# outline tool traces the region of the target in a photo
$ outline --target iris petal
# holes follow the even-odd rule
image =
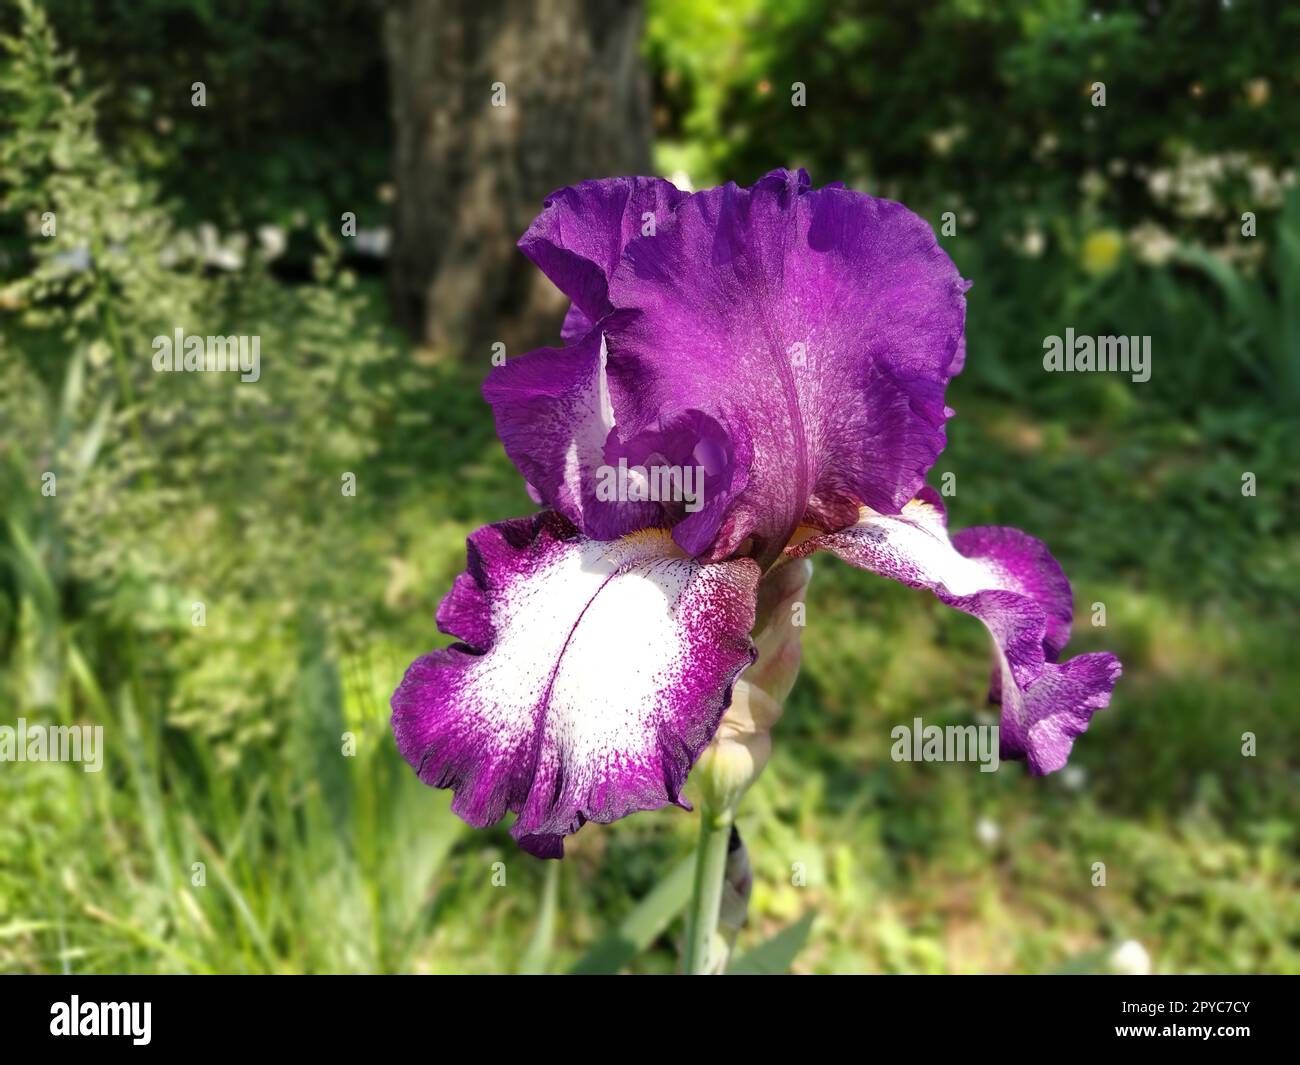
[[[731,184],[690,196],[676,208],[671,225],[629,243],[609,285],[610,300],[617,312],[608,324],[609,375],[625,431],[633,432],[664,408],[693,407],[745,426],[755,453],[747,488],[734,503],[712,557],[724,557],[751,534],[769,562],[801,522],[830,530],[851,522],[859,500],[883,512],[895,512],[914,495],[944,444],[944,390],[963,334],[965,285],[926,223],[901,205],[840,188],[809,189],[805,175],[776,171],[747,190]]]
[[[688,771],[716,731],[737,677],[753,660],[752,629],[759,571],[751,559],[704,566],[681,554],[665,531],[648,531],[610,542],[588,540],[558,514],[548,511],[534,518],[486,526],[469,537],[468,566],[438,610],[438,627],[464,641],[413,662],[393,699],[393,726],[400,751],[427,785],[455,790],[453,810],[476,828],[495,823],[509,810],[519,813],[511,832],[524,848],[539,856],[560,857],[563,838],[588,821],[609,822],[633,812],[678,803]]]
[[[968,529],[949,539],[943,507],[929,488],[894,516],[863,508],[859,523],[842,531],[810,539],[789,550],[797,558],[824,548],[852,564],[915,587],[928,588],[944,603],[980,619],[990,631],[997,649],[993,694],[1001,703],[1001,756],[1026,759],[1033,773],[1042,774],[1064,767],[1076,737],[1085,731],[1094,712],[1108,705],[1111,691],[1121,672],[1119,660],[1109,653],[1086,653],[1057,666],[1053,661],[1068,640],[1072,602],[1070,588],[1059,566],[1041,542],[1014,529],[987,526]]]
[[[504,448],[526,479],[532,498],[557,510],[594,539],[611,539],[643,528],[672,526],[674,538],[689,554],[700,554],[713,541],[727,506],[745,486],[751,453],[747,437],[697,410],[678,411],[656,420],[629,439],[619,435],[606,370],[607,351],[600,331],[592,331],[570,348],[532,351],[494,369],[484,383],[483,394],[491,405]],[[617,474],[620,464],[629,469],[645,468],[659,483],[673,482],[677,491],[638,496]]]
[[[914,495],[945,443],[945,383],[961,367],[966,285],[924,221],[902,206],[836,186],[812,190],[806,173],[777,170],[745,190],[732,184],[686,196],[665,183],[643,178],[590,182],[555,193],[519,245],[574,302],[563,333],[574,349],[591,347],[597,329],[606,341],[606,389],[619,439],[629,441],[669,419],[698,411],[714,419],[749,456],[740,488],[678,536],[709,561],[728,557],[748,539],[763,564],[772,562],[800,523],[831,531],[854,522],[859,502],[892,514]],[[549,497],[543,485],[562,476],[540,477],[511,455],[546,498],[573,519],[581,515],[567,500]],[[596,526],[583,523],[590,535],[627,531],[627,524]],[[656,220],[652,233],[638,227],[649,214]]]
[[[688,409],[661,418],[625,443],[613,440],[606,446],[606,463],[621,461],[657,473],[661,481],[669,474],[690,486],[692,498],[686,500],[683,493],[659,493],[684,497],[667,499],[663,507],[664,524],[671,525],[673,538],[689,555],[702,554],[713,542],[730,502],[746,487],[751,459],[749,440],[743,431],[730,431],[707,413]]]
[[[600,332],[591,332],[572,348],[542,349],[509,361],[493,370],[484,383],[483,394],[493,409],[498,433],[507,453],[524,476],[535,499],[555,509],[591,535],[605,540],[657,523],[660,509],[651,503],[597,500],[599,470],[605,463],[605,449],[615,430],[605,369],[606,349]]]
[[[668,220],[673,208],[687,195],[662,178],[621,177],[589,181],[553,192],[544,202],[543,210],[517,245],[574,304],[562,333],[567,344],[578,338],[610,310],[608,299],[608,279],[628,242],[646,231],[652,218],[655,231]]]

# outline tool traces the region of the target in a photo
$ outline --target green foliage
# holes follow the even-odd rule
[[[403,384],[396,348],[349,274],[339,270],[327,248],[313,283],[289,289],[271,282],[258,260],[237,276],[205,279],[194,269],[153,188],[106,154],[95,134],[93,106],[80,95],[38,12],[34,11],[23,39],[6,42],[14,57],[2,89],[7,122],[23,132],[0,154],[0,178],[11,191],[0,208],[32,226],[33,269],[7,282],[6,299],[16,319],[6,330],[5,371],[17,384],[4,398],[29,430],[7,442],[4,457],[20,495],[36,492],[46,469],[59,476],[57,502],[40,499],[31,505],[57,515],[58,556],[68,576],[84,580],[85,608],[113,623],[145,628],[178,665],[173,720],[215,734],[268,738],[276,733],[267,707],[289,695],[291,678],[256,650],[291,643],[302,601],[327,603],[336,632],[357,635],[367,614],[349,600],[349,578],[338,567],[296,565],[299,558],[359,557],[341,485],[344,474],[355,474],[365,498],[368,463],[379,450],[384,422]],[[153,337],[185,334],[259,336],[263,376],[254,386],[229,373],[157,373],[152,366]],[[75,372],[77,400],[58,431],[50,411],[62,377]],[[39,237],[38,206],[55,212],[57,236]],[[206,604],[206,632],[191,624],[192,602]],[[65,265],[77,253],[89,253],[87,270]],[[82,461],[93,439],[94,466]]]
[[[793,0],[751,0],[741,5],[666,1],[652,5],[647,47],[659,70],[669,128],[704,142],[712,167],[702,178],[749,179],[775,165],[804,164],[816,174],[877,190],[906,189],[910,203],[926,208],[961,204],[982,216],[1076,201],[1079,179],[1092,170],[1112,176],[1097,206],[1127,224],[1150,214],[1153,202],[1142,171],[1170,163],[1184,147],[1220,153],[1249,144],[1252,158],[1278,166],[1294,163],[1293,130],[1300,118],[1292,91],[1300,15],[1277,4],[1218,5],[1186,0],[1146,5],[1050,0],[1013,4],[960,0]],[[1092,107],[1094,81],[1107,87],[1106,107]],[[806,107],[791,106],[794,83],[807,87]]]
[[[728,975],[782,975],[789,972],[796,957],[805,945],[813,923],[813,916],[810,912],[794,924],[777,933],[730,964],[727,970]]]
[[[1280,215],[1286,186],[1294,181],[1298,111],[1294,56],[1300,44],[1300,12],[1280,5],[1175,2],[1139,5],[1053,0],[1009,4],[962,0],[836,0],[752,0],[740,5],[663,1],[652,6],[646,49],[656,72],[664,170],[684,169],[700,186],[729,178],[744,183],[776,165],[807,165],[817,185],[834,180],[906,203],[930,220],[963,274],[976,282],[969,302],[969,376],[1022,402],[1040,390],[1054,400],[1077,382],[1046,382],[1031,370],[1042,338],[1072,326],[1078,334],[1151,334],[1159,366],[1148,390],[1163,390],[1162,403],[1194,405],[1207,392],[1295,408],[1296,336],[1277,316],[1244,307],[1230,288],[1213,284],[1198,270],[1165,270],[1171,258],[1199,247],[1243,286],[1282,308],[1295,305],[1296,274],[1281,268],[1279,240],[1300,238],[1300,225]],[[1219,343],[1226,317],[1234,358],[1224,359]],[[1258,236],[1243,235],[1244,212],[1253,213]],[[1106,85],[1105,106],[1093,106],[1097,82]],[[794,85],[803,86],[804,106],[794,106]]]
[[[1300,967],[1297,612],[1300,554],[1294,394],[1299,218],[1263,210],[1257,245],[1220,233],[1240,204],[1229,189],[1185,225],[1174,206],[1200,197],[1176,144],[1233,153],[1241,121],[1254,123],[1265,164],[1293,100],[1273,64],[1290,15],[1262,34],[1254,14],[1161,7],[1166,41],[1205,61],[1203,97],[1180,95],[1161,112],[1170,134],[1077,126],[1094,52],[1116,100],[1174,78],[1136,14],[1114,13],[1095,25],[1073,4],[846,5],[654,3],[649,41],[680,166],[742,179],[777,162],[811,162],[818,178],[892,182],[937,221],[955,189],[975,207],[945,244],[970,278],[970,367],[951,387],[950,444],[934,474],[957,473],[953,524],[1011,523],[1048,540],[1075,582],[1077,650],[1115,649],[1126,665],[1114,701],[1079,742],[1068,775],[890,762],[890,729],[915,717],[960,725],[981,720],[989,652],[979,625],[903,587],[824,560],[811,583],[803,674],[775,734],[775,756],[739,813],[756,880],[734,966],[754,970],[920,972],[1105,970],[1114,944],[1136,937],[1161,971],[1291,972]],[[257,76],[268,50],[307,50],[312,38],[256,40],[271,18],[305,18],[306,6],[246,7],[242,26],[198,4],[97,5],[101,20],[76,20],[82,65],[58,49],[40,8],[21,0],[0,74],[0,688],[5,721],[102,725],[107,750],[102,773],[62,764],[0,765],[0,972],[673,971],[677,961],[695,819],[675,809],[584,829],[550,878],[498,828],[470,833],[395,754],[386,701],[409,660],[437,643],[432,610],[463,562],[467,532],[531,507],[478,395],[480,368],[420,364],[386,326],[381,292],[344,271],[323,233],[313,278],[287,286],[256,257],[233,275],[205,276],[180,225],[205,201],[169,170],[178,144],[230,146],[219,107],[156,136],[154,106],[121,92],[110,62],[129,28],[147,44],[125,58],[127,82],[188,85],[208,63],[209,89]],[[1041,338],[1071,325],[1081,333],[1152,333],[1152,381],[1041,373]],[[262,379],[153,372],[152,338],[184,332],[261,337]],[[266,152],[227,189],[256,188],[251,200],[213,194],[251,226],[296,199],[327,219],[295,167]],[[1171,171],[1168,201],[1126,178],[1078,199],[1073,169],[1121,151]],[[349,57],[328,49],[300,89],[351,87],[369,45]],[[335,152],[340,143],[256,95],[261,128],[300,127],[308,154]],[[1160,220],[1175,246],[1155,262],[1132,235],[1140,218]],[[212,34],[205,54],[159,65],[180,27]],[[768,110],[803,69],[815,107],[796,114]],[[1024,160],[1041,130],[1058,128],[1060,164]],[[1228,89],[1258,75],[1274,87],[1267,106],[1241,102]],[[1092,234],[1122,231],[1121,254],[1096,271]],[[925,133],[961,121],[971,129],[942,156]],[[259,174],[284,165],[263,206]],[[1257,474],[1258,495],[1242,496],[1242,471]],[[1241,756],[1244,730],[1259,738],[1255,757]],[[1107,863],[1107,887],[1092,886],[1095,861]],[[56,25],[83,10],[59,0]]]
[[[352,209],[364,220],[383,210],[375,198],[389,160],[386,84],[382,58],[381,6],[368,0],[276,0],[221,0],[45,0],[49,19],[91,83],[112,88],[98,100],[101,136],[112,149],[158,180],[167,195],[179,201],[178,220],[185,226],[204,220],[250,228],[264,222],[299,226]],[[200,81],[207,90],[206,107],[192,106],[192,85]]]

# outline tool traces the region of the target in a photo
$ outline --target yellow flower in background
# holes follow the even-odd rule
[[[1118,230],[1106,228],[1094,231],[1087,236],[1082,247],[1081,264],[1085,272],[1095,277],[1105,276],[1114,270],[1118,264],[1124,251],[1124,237]]]
[[[1259,77],[1249,80],[1246,84],[1246,95],[1250,104],[1255,107],[1261,107],[1268,103],[1270,95],[1270,84],[1267,78]]]

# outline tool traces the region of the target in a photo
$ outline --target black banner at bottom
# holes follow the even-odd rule
[[[576,1026],[595,1053],[602,1027],[623,1031],[642,1011],[666,1037],[674,1010],[681,1013],[680,1037],[695,1041],[703,1021],[725,1040],[775,1036],[824,1040],[840,1029],[863,1054],[904,1041],[925,1049],[1001,1045],[1074,1051],[1128,1044],[1182,1052],[1197,1045],[1215,1052],[1286,1050],[1297,1044],[1296,984],[1283,977],[866,977],[828,993],[803,980],[759,989],[730,980],[710,989],[649,987],[649,978],[624,978],[619,989],[564,988],[559,982],[535,983],[522,995],[435,977],[12,977],[0,982],[0,1009],[7,1050],[100,1052],[113,1045],[134,1053],[185,1051],[232,1052],[282,1043],[299,1053],[320,1050],[335,1055],[418,1042],[434,1053],[444,1040],[493,1040],[526,1030],[519,1016],[523,1002],[532,1022],[546,1017],[546,1028]]]

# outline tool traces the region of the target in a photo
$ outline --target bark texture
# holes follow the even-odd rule
[[[427,344],[470,357],[489,353],[492,341],[503,341],[511,354],[540,343],[555,343],[564,304],[514,246],[553,189],[589,178],[649,172],[651,142],[648,87],[639,52],[641,3],[615,0],[390,0],[384,17],[395,147],[396,196],[390,288],[396,318]]]

